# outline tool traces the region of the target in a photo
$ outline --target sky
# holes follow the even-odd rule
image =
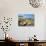
[[[34,18],[34,15],[32,14],[21,14],[18,16],[23,16],[25,18]]]

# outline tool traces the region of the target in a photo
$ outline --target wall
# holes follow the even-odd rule
[[[41,40],[45,40],[45,35],[44,37],[45,33],[44,29],[45,31],[45,25],[44,27],[45,23],[45,20],[44,22],[46,13],[44,12],[46,12],[46,8],[38,7],[40,8],[32,8],[30,5],[28,0],[15,0],[17,1],[13,0],[0,0],[0,16],[3,17],[4,16],[9,17],[13,17],[13,20],[12,25],[10,31],[7,32],[11,35],[9,36],[14,38],[13,39],[17,38],[15,39],[18,40],[18,39],[21,40],[26,40],[30,38],[28,37],[32,37],[35,33],[36,34],[38,39]],[[17,18],[18,13],[30,13],[30,12],[35,14],[35,26],[33,27],[18,27],[17,23],[18,17]],[[0,39],[2,39],[2,35],[1,37],[0,35]],[[1,34],[2,32],[2,30],[1,32],[0,34],[3,35]]]

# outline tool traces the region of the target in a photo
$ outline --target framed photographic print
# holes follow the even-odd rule
[[[34,26],[34,14],[19,14],[18,17],[18,26]]]

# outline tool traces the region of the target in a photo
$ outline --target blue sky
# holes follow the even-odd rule
[[[34,18],[33,14],[21,14],[18,16],[23,16],[25,18]]]

